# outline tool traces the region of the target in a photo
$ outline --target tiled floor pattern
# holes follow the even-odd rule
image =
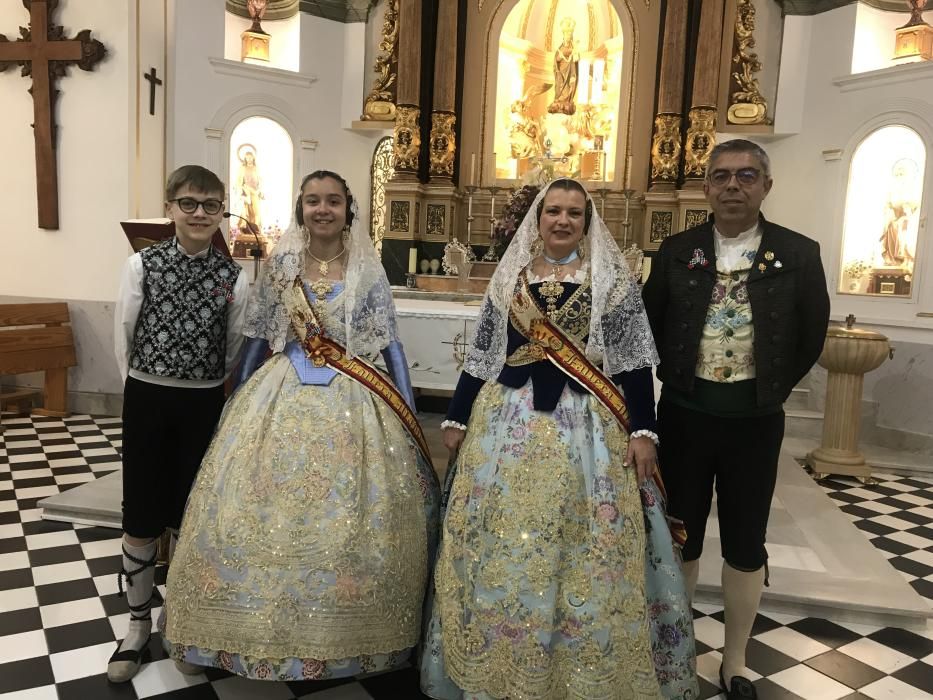
[[[3,419],[4,432],[0,438],[0,698],[82,700],[161,698],[172,700],[262,698],[273,700],[310,697],[319,700],[402,700],[421,698],[414,668],[365,679],[324,683],[265,683],[248,681],[213,671],[194,677],[181,676],[162,652],[158,634],[150,641],[151,659],[131,684],[109,685],[104,674],[106,662],[127,626],[124,602],[116,596],[116,573],[120,567],[120,534],[113,530],[42,521],[35,503],[42,498],[120,468],[120,419],[76,416],[66,419]],[[896,700],[933,699],[933,630],[922,633],[774,614],[759,614],[747,657],[761,700],[831,700],[865,698]],[[875,487],[836,479],[823,484],[831,496],[921,595],[933,602],[933,480],[887,477]],[[701,606],[694,612],[703,698],[720,697],[716,680],[723,641],[722,610],[713,606]],[[164,568],[156,580],[164,584]]]

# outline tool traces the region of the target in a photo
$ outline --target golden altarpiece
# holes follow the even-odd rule
[[[375,77],[361,109],[361,120],[393,129],[391,160],[383,153],[374,162],[391,163],[391,170],[375,171],[373,219],[390,281],[403,285],[407,273],[440,273],[444,246],[455,239],[492,264],[490,233],[511,195],[525,184],[539,184],[559,174],[585,181],[612,232],[623,247],[651,251],[668,235],[706,220],[707,208],[700,185],[717,131],[766,132],[771,129],[767,101],[757,79],[762,66],[755,51],[755,0],[706,0],[691,14],[686,0],[461,0],[455,3],[424,0],[386,0],[381,6],[382,37],[375,63]],[[418,286],[440,289],[425,278]],[[436,31],[423,31],[426,21]]]

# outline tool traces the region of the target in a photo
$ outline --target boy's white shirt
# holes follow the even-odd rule
[[[155,375],[128,368],[138,316],[144,300],[143,280],[144,274],[141,255],[137,253],[128,258],[123,268],[114,315],[114,344],[116,360],[123,380],[128,375],[141,381],[166,386],[192,388],[210,388],[222,384],[235,366],[244,338],[242,334],[249,293],[249,282],[244,271],[240,270],[233,291],[234,299],[227,306],[227,327],[225,373],[223,379],[197,380],[188,380]],[[191,258],[203,258],[209,253],[210,247],[194,255],[189,255],[179,247],[179,251]]]

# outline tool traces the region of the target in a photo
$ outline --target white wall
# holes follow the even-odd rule
[[[131,96],[128,77],[135,74],[135,36],[130,30],[130,3],[115,3],[110,0],[83,0],[62,4],[54,16],[69,37],[86,27],[93,28],[92,36],[105,44],[109,55],[90,73],[71,66],[68,76],[57,82],[61,92],[57,103],[60,230],[50,231],[38,229],[34,159],[33,102],[27,91],[31,83],[15,68],[0,74],[0,132],[3,136],[4,168],[0,169],[0,189],[4,215],[4,252],[0,259],[0,295],[63,299],[114,300],[119,272],[128,250],[118,222],[131,212],[130,130],[135,92]],[[19,2],[0,2],[0,33],[15,37],[18,26],[28,24],[28,14]]]
[[[369,165],[378,134],[350,131],[350,118],[358,118],[362,107],[362,28],[300,13],[301,55],[299,75],[316,77],[316,81],[308,87],[277,83],[258,71],[255,78],[217,74],[208,58],[224,56],[225,11],[222,2],[180,2],[176,0],[174,8],[174,65],[170,72],[174,78],[174,103],[169,130],[171,135],[170,168],[189,162],[209,165],[205,129],[217,122],[218,115],[236,111],[236,105],[247,95],[276,106],[293,126],[296,155],[301,153],[301,141],[317,140],[316,150],[305,150],[307,162],[302,166],[304,170],[323,168],[334,170],[346,178],[358,200],[363,221],[368,221]],[[227,182],[229,178],[226,155],[221,161],[218,174]],[[357,102],[355,110],[348,109],[351,99]],[[356,57],[357,45],[359,58],[351,63],[347,56]]]
[[[300,12],[291,17],[283,20],[263,20],[261,27],[271,36],[268,65],[286,70],[298,71],[300,64],[301,26]],[[241,60],[242,48],[241,34],[252,25],[251,20],[225,11],[225,40],[223,57],[237,61]]]
[[[756,138],[771,155],[775,184],[762,209],[768,218],[819,240],[830,289],[833,319],[841,319],[851,312],[859,319],[858,325],[873,328],[887,335],[903,352],[866,377],[865,398],[879,403],[878,420],[882,426],[933,436],[933,392],[933,319],[918,317],[916,312],[933,310],[933,231],[923,224],[916,276],[918,293],[910,300],[836,294],[849,162],[860,140],[875,127],[892,122],[911,124],[927,141],[927,149],[933,149],[933,66],[903,66],[890,68],[887,73],[862,76],[860,82],[840,80],[851,76],[853,49],[861,6],[853,4],[813,17],[787,17],[781,81],[799,133],[775,138]],[[923,217],[933,205],[933,169],[928,169]],[[777,121],[780,125],[782,102],[778,102]]]
[[[900,13],[884,11],[858,2],[854,44],[852,56],[851,73],[857,73],[875,70],[895,65],[893,60],[895,48],[895,29],[907,23],[910,16],[908,12]]]

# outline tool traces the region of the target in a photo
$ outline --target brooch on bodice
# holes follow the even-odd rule
[[[564,286],[555,279],[543,282],[540,287],[540,292],[546,304],[546,312],[551,319],[557,314],[557,302],[564,292]]]

